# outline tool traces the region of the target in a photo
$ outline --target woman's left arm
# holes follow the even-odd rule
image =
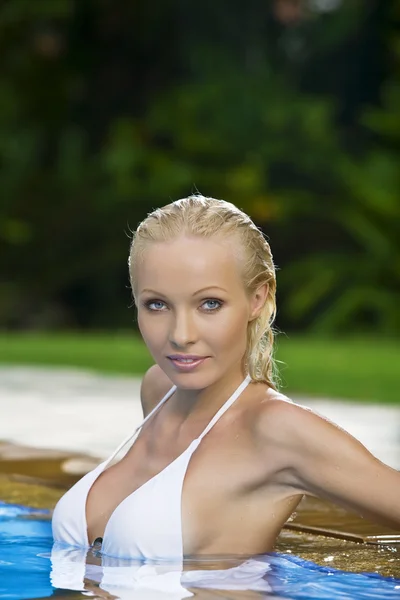
[[[363,517],[400,531],[400,472],[386,465],[376,458],[357,440],[338,426],[308,409],[295,405],[285,408],[286,417],[282,428],[286,432],[285,443],[290,464],[292,486],[305,494],[319,497],[331,501],[357,513]]]

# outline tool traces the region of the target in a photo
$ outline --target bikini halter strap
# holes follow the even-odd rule
[[[247,375],[244,380],[217,412],[197,439],[200,442],[203,438],[210,430],[220,418],[230,407],[251,381],[250,375]],[[153,415],[172,395],[176,390],[178,386],[174,385],[161,400],[135,429],[132,433],[127,436],[107,460],[107,464],[113,460],[127,443],[133,439],[135,435]]]
[[[127,443],[133,439],[135,435],[144,425],[161,406],[166,402],[175,391],[178,388],[175,384],[143,420],[134,430],[134,431],[127,436],[108,459],[107,463],[111,462],[118,454]]]
[[[247,375],[243,382],[239,386],[217,412],[200,435],[197,439],[201,441],[206,434],[208,433],[215,424],[222,416],[232,405],[246,387],[250,383],[251,379],[250,375]]]

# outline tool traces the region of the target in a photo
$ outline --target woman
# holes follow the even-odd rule
[[[278,393],[274,380],[272,323],[275,315],[275,273],[270,247],[250,218],[231,203],[201,196],[191,196],[153,211],[139,226],[133,237],[129,262],[131,282],[141,334],[156,363],[144,375],[141,391],[144,419],[137,438],[120,461],[110,464],[122,448],[133,439],[131,435],[109,459],[81,479],[57,504],[53,518],[54,540],[89,548],[97,539],[105,555],[130,558],[172,559],[203,555],[254,555],[271,551],[282,527],[305,494],[329,500],[380,523],[400,529],[400,474],[373,457],[357,440],[327,420]]]

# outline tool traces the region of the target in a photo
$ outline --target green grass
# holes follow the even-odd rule
[[[325,339],[302,336],[280,336],[277,340],[276,359],[284,361],[284,365],[279,364],[282,383],[281,390],[286,393],[294,392],[316,396],[356,399],[367,401],[400,404],[400,345],[397,340],[368,337],[356,337]]]
[[[332,397],[400,404],[400,344],[395,340],[368,338],[324,339],[307,336],[280,335],[277,340],[276,358],[285,364],[279,364],[282,382],[281,390],[288,395],[296,393],[314,396]],[[121,334],[73,333],[42,334],[34,333],[8,334],[2,333],[0,337],[0,363],[10,364],[75,367],[113,374],[141,375],[154,361],[141,339],[135,335]]]
[[[75,367],[113,374],[141,375],[154,362],[145,345],[139,337],[134,335],[90,332],[91,333],[44,333],[0,334],[0,363]]]

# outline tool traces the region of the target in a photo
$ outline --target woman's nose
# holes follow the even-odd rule
[[[170,343],[176,346],[180,347],[184,347],[187,345],[196,341],[196,332],[195,325],[193,320],[187,312],[183,313],[180,313],[176,315],[173,321],[170,332]]]

